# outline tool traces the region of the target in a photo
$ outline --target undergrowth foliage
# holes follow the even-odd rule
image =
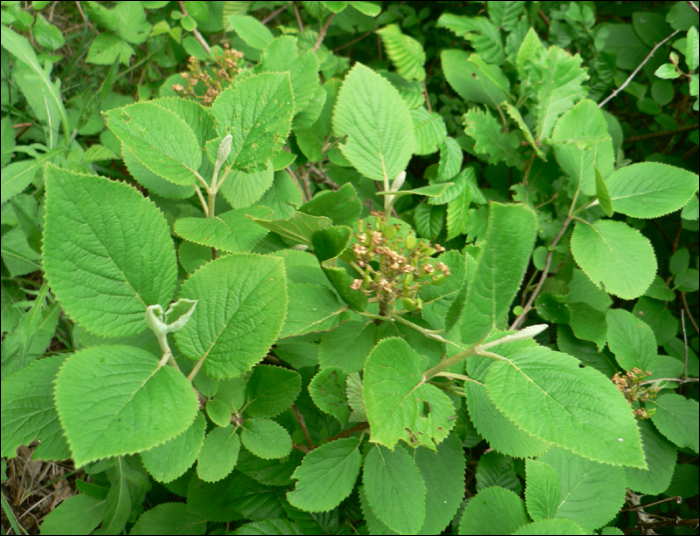
[[[86,20],[98,28],[84,58],[88,89],[82,93],[68,64],[52,72],[50,51],[71,45],[44,13],[3,6],[2,178],[2,454],[11,464],[18,448],[35,442],[34,459],[73,462],[79,473],[77,493],[45,517],[41,532],[158,534],[168,532],[254,534],[614,534],[675,524],[680,535],[698,511],[698,340],[697,9],[681,1],[656,12],[594,12],[599,3],[488,2],[486,9],[434,3],[356,2],[185,2],[118,2],[112,7],[84,4]],[[598,23],[610,16],[631,18],[631,23]],[[136,88],[124,74],[143,72]],[[376,43],[350,41],[375,33]],[[64,6],[62,16],[82,19]],[[18,523],[4,501],[5,516]]]

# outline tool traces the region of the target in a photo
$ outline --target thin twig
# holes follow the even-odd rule
[[[352,435],[365,429],[369,428],[369,423],[365,421],[358,424],[354,426],[327,439],[326,438],[326,442],[330,442],[335,440],[344,438]]]
[[[606,103],[612,99],[627,86],[637,74],[641,69],[651,58],[659,47],[666,43],[670,39],[678,33],[679,33],[679,30],[676,30],[661,42],[655,45],[651,51],[638,67],[637,67],[622,85],[617,89],[613,91],[611,95],[599,104],[599,108],[602,108]]]
[[[208,55],[209,55],[211,51],[210,47],[202,35],[196,27],[195,27],[192,32],[195,37],[205,50]],[[184,1],[178,0],[178,3],[182,12],[184,16],[189,16],[187,10],[185,6]]]
[[[432,111],[428,95],[427,87],[425,81],[425,79],[422,80],[423,89],[423,93],[426,103],[427,108],[430,113],[432,113]]]
[[[692,1],[688,0],[687,1],[687,2],[696,13],[696,14],[700,13],[700,11],[698,7]]]
[[[307,447],[306,446],[295,443],[293,443],[292,446],[293,448],[302,452],[306,454],[308,454],[312,450]]]
[[[700,124],[695,124],[691,125],[688,125],[677,129],[659,132],[636,136],[631,137],[622,141],[623,144],[631,143],[633,142],[660,137],[669,136],[685,132],[690,130],[694,130],[698,128]]]
[[[285,169],[287,172],[293,179],[296,185],[300,191],[304,202],[308,201],[310,198],[307,194],[305,190],[300,183],[299,179],[296,176],[293,172],[290,167],[286,167]]]
[[[298,26],[300,33],[304,33],[304,27],[303,22],[300,15],[297,4],[295,1],[293,7]]]
[[[681,292],[681,299],[683,303],[684,307],[684,308],[692,325],[696,332],[700,332],[698,325],[695,321],[691,313],[685,297],[685,292]]]
[[[333,50],[334,53],[342,49],[350,46],[354,44],[363,39],[372,33],[374,32],[370,31],[369,31],[364,34],[349,42],[334,49]]]
[[[296,404],[292,404],[292,407],[295,417],[301,428],[306,441],[310,450],[316,448],[311,438],[306,425],[304,419],[302,415],[297,408]]]
[[[336,13],[332,13],[328,18],[319,32],[319,36],[312,49],[313,53],[316,53],[325,38],[328,28]]]
[[[266,17],[261,21],[263,25],[267,24],[269,22],[281,13],[286,10],[287,6],[286,5],[274,11]]]

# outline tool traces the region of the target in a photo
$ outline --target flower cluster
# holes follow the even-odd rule
[[[651,387],[641,385],[641,382],[651,375],[650,371],[645,372],[635,367],[624,374],[618,372],[613,376],[612,380],[620,392],[622,392],[630,405],[634,402],[646,402],[655,398],[658,393],[658,389]],[[651,409],[648,411],[644,408],[634,409],[634,414],[640,421],[651,417],[656,409]]]
[[[401,297],[406,310],[413,311],[422,307],[422,302],[418,294],[421,286],[429,284],[436,285],[442,284],[450,274],[450,268],[442,262],[429,258],[434,254],[444,252],[445,248],[438,244],[430,245],[428,241],[416,238],[412,230],[403,240],[398,235],[399,226],[385,222],[384,213],[373,211],[372,215],[377,218],[375,226],[370,222],[360,221],[355,236],[357,240],[352,249],[355,259],[355,265],[362,273],[363,277],[354,280],[350,288],[356,290],[362,290],[367,296],[375,294],[383,309]]]
[[[173,84],[171,88],[179,94],[201,100],[203,105],[210,105],[223,90],[228,86],[235,76],[243,70],[238,67],[238,61],[243,57],[243,53],[230,48],[228,44],[223,44],[224,50],[222,54],[215,58],[215,63],[210,69],[204,70],[199,60],[192,56],[188,60],[188,71],[180,74],[187,82],[186,88],[179,84]],[[203,97],[195,93],[195,88],[200,81],[206,87]]]

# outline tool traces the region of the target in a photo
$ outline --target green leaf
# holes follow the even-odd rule
[[[416,534],[423,524],[426,516],[425,484],[418,468],[407,452],[402,447],[390,451],[378,445],[369,451],[364,463],[363,474],[364,489],[369,505],[378,518],[391,529],[403,534]]]
[[[596,193],[600,206],[608,217],[612,217],[614,211],[613,210],[611,198],[606,184],[600,172],[597,167],[595,167],[596,187]]]
[[[207,482],[216,482],[226,477],[234,468],[238,459],[240,447],[240,440],[232,423],[225,427],[216,427],[210,431],[204,439],[198,458],[197,469],[197,474],[200,479]]]
[[[484,339],[493,329],[503,325],[511,304],[521,284],[531,256],[536,234],[536,214],[527,205],[507,205],[491,202],[489,206],[488,225],[485,240],[488,246],[482,247],[476,260],[477,264],[473,278],[470,282],[463,305],[460,309],[457,323],[453,326],[448,326],[448,337],[453,328],[460,342],[465,345],[471,345]]]
[[[698,175],[683,169],[656,162],[644,162],[630,165],[617,170],[611,174],[606,181],[612,202],[615,211],[637,218],[657,218],[683,208],[693,196],[698,189]]]
[[[183,433],[159,446],[141,453],[140,456],[147,471],[156,480],[163,483],[171,482],[184,474],[196,461],[204,441],[206,425],[206,418],[202,412],[198,412],[196,418],[188,429]]]
[[[524,431],[544,441],[548,441],[594,461],[610,464],[646,468],[638,431],[628,403],[610,380],[597,371],[590,368],[580,368],[578,359],[541,347],[531,347],[522,349],[508,358],[492,364],[486,378],[488,394],[497,408]]]
[[[274,37],[271,31],[267,27],[254,17],[247,15],[238,15],[234,14],[227,17],[229,23],[233,29],[246,44],[254,48],[261,50],[265,48],[269,43],[273,41]]]
[[[432,206],[426,203],[421,203],[416,208],[414,214],[415,227],[419,235],[432,240],[436,240],[442,229],[445,221],[446,209],[444,206]]]
[[[364,378],[363,395],[371,431],[371,441],[385,446],[393,450],[400,439],[414,447],[422,445],[432,450],[446,437],[455,423],[454,417],[455,409],[448,396],[432,384],[422,384],[423,374],[421,357],[411,348],[405,340],[397,338],[387,338],[378,343],[367,359]]]
[[[464,132],[475,141],[474,151],[479,154],[488,156],[487,162],[494,164],[504,161],[507,165],[522,168],[525,163],[525,156],[519,152],[520,145],[518,135],[514,132],[504,133],[502,124],[497,121],[490,113],[475,107],[464,114],[463,119],[465,126]]]
[[[52,385],[60,367],[65,359],[61,354],[38,360],[21,369],[3,381],[1,393],[2,397],[2,423],[1,446],[2,457],[15,458],[17,447],[41,440],[33,454],[33,459],[56,460],[67,459],[70,455],[66,441],[60,426],[52,394]]]
[[[620,309],[608,310],[607,317],[607,340],[611,351],[615,354],[618,363],[625,371],[630,371],[634,368],[638,368],[643,371],[651,371],[654,367],[657,357],[657,343],[651,328],[640,318],[627,311]]]
[[[553,130],[552,137],[556,159],[560,166],[569,176],[575,188],[590,196],[596,193],[595,170],[599,171],[603,178],[607,177],[613,172],[615,161],[612,141],[603,113],[593,101],[584,99],[561,117]]]
[[[249,254],[231,254],[206,264],[187,280],[181,287],[179,298],[198,299],[198,306],[187,325],[175,334],[176,341],[183,354],[193,360],[204,359],[203,369],[209,377],[220,379],[234,378],[246,372],[263,359],[280,332],[285,316],[287,304],[286,278],[282,259]]]
[[[668,487],[672,478],[677,457],[677,447],[660,434],[651,422],[647,420],[638,421],[638,425],[641,435],[645,458],[652,461],[647,469],[640,469],[629,467],[625,467],[627,487],[636,492],[649,495],[656,495],[664,492]]]
[[[336,508],[353,490],[360,468],[362,460],[359,450],[359,440],[353,437],[333,441],[316,448],[305,456],[301,464],[295,471],[292,477],[298,481],[294,490],[287,493],[287,499],[292,506],[308,512],[324,512]]]
[[[699,446],[699,436],[697,427],[699,408],[698,402],[674,393],[662,394],[656,399],[647,404],[656,409],[652,417],[652,421],[663,435],[681,448],[686,447],[691,449],[697,453]]]
[[[461,442],[457,434],[450,434],[438,447],[437,452],[432,452],[426,449],[415,449],[414,460],[425,482],[426,494],[426,512],[429,512],[418,534],[440,534],[446,527],[455,515],[463,499],[464,493],[464,477],[466,465],[465,457]]]
[[[332,221],[328,218],[324,216],[311,216],[298,211],[295,211],[288,219],[271,221],[253,217],[249,218],[261,226],[283,237],[296,244],[304,244],[308,246],[312,246],[312,238],[315,233],[332,225]]]
[[[357,196],[355,189],[349,182],[336,191],[333,190],[321,191],[314,195],[313,199],[305,203],[299,208],[299,212],[318,217],[325,216],[331,218],[334,225],[354,227],[360,217],[362,206],[362,202]]]
[[[233,136],[231,152],[227,160],[227,164],[238,170],[253,171],[259,168],[280,151],[290,132],[291,120],[295,107],[289,73],[263,73],[245,78],[222,92],[211,107],[211,113],[217,123],[217,130],[222,138],[229,134]],[[221,140],[217,138],[211,142],[217,149]]]
[[[375,345],[376,333],[376,326],[373,322],[366,323],[354,321],[341,323],[338,327],[322,336],[319,346],[319,363],[321,368],[330,367],[337,367],[348,373],[360,371],[364,367],[367,357]],[[338,352],[338,348],[342,348],[344,352]]]
[[[587,91],[581,84],[589,78],[585,68],[581,67],[582,59],[578,54],[573,57],[568,53],[560,48],[552,46],[543,54],[535,57],[531,63],[526,63],[524,68],[528,76],[528,83],[532,86],[531,91],[536,102],[535,111],[537,122],[535,136],[537,141],[542,141],[550,136],[555,125],[561,116],[573,107],[575,102],[585,98]]]
[[[524,12],[525,2],[521,1],[508,1],[489,4],[488,9],[489,17],[495,25],[509,32],[515,31],[519,19]]]
[[[415,146],[414,153],[418,155],[424,155],[431,154],[437,151],[439,146],[446,139],[447,133],[446,126],[442,117],[438,114],[434,112],[429,112],[424,106],[410,111],[413,124],[415,140]]]
[[[670,63],[666,63],[659,66],[654,73],[658,78],[666,80],[679,78],[681,75],[676,66]]]
[[[87,57],[85,62],[98,65],[109,65],[113,64],[117,61],[123,65],[128,65],[130,58],[134,55],[135,51],[131,46],[116,35],[105,32],[96,36],[90,45]]]
[[[175,289],[176,271],[175,253],[166,221],[155,205],[126,183],[113,181],[96,176],[79,174],[50,166],[46,173],[46,221],[43,240],[43,268],[52,290],[68,315],[77,322],[96,334],[109,337],[133,335],[146,329],[145,312],[148,305],[168,305]]]
[[[561,484],[559,480],[559,473],[550,465],[541,461],[531,459],[526,460],[526,479],[525,498],[528,512],[531,518],[536,521],[546,519],[554,519],[559,507],[561,494]]]
[[[394,24],[390,24],[375,32],[381,37],[387,55],[392,61],[399,75],[409,81],[416,80],[421,81],[425,79],[425,71],[423,67],[426,60],[425,53],[420,43],[411,37],[402,33],[398,25]]]
[[[250,252],[268,233],[258,225],[250,220],[247,216],[254,218],[263,218],[270,215],[272,211],[265,207],[251,207],[247,208],[229,211],[212,218],[181,218],[175,222],[174,231],[183,238],[198,244],[216,248],[228,252]]]
[[[246,386],[246,399],[245,416],[250,417],[274,417],[291,407],[301,391],[301,377],[296,371],[269,365],[260,365],[255,367]]]
[[[459,534],[473,534],[492,535],[511,534],[521,527],[529,522],[523,500],[512,491],[504,488],[494,486],[480,490],[476,495],[470,499],[462,515],[459,527]]]
[[[256,205],[265,206],[272,209],[275,213],[268,219],[275,220],[284,219],[294,215],[295,208],[303,204],[303,196],[299,187],[286,171],[275,173],[272,185],[259,200]]]
[[[269,159],[264,170],[248,173],[238,170],[233,170],[220,187],[220,191],[224,197],[234,209],[237,209],[249,207],[261,199],[265,192],[269,190],[273,183],[275,175],[273,169],[272,163]]]
[[[348,159],[355,168],[366,177],[378,181],[391,181],[406,168],[414,149],[414,139],[412,121],[407,107],[397,91],[385,78],[358,62],[347,75],[339,93],[333,117],[333,128],[337,136],[347,136],[347,142],[340,146],[343,156]]]
[[[274,459],[286,457],[291,451],[292,447],[292,442],[288,432],[280,425],[274,421],[267,419],[246,419],[242,425],[241,440],[243,444],[250,452],[259,457],[265,459]]]
[[[534,28],[530,27],[518,51],[516,58],[516,67],[521,79],[527,79],[527,74],[525,67],[527,61],[533,61],[541,54],[545,54],[545,49],[540,40]]]
[[[700,53],[698,29],[694,26],[689,28],[687,33],[686,50],[686,62],[690,70],[697,70],[700,60]]]
[[[488,19],[483,17],[465,17],[446,13],[440,16],[437,23],[437,27],[444,27],[449,29],[458,36],[470,41],[475,51],[482,57],[484,61],[493,64],[498,64],[502,63],[505,55],[499,29],[495,24]]]
[[[150,535],[155,535],[163,533],[172,534],[189,534],[193,536],[197,536],[206,534],[207,522],[199,516],[188,511],[187,504],[179,502],[171,502],[157,505],[140,515],[137,521],[131,529],[131,533],[135,534]]]
[[[41,527],[41,534],[63,534],[67,533],[84,534],[89,534],[103,521],[105,501],[83,494],[71,496],[65,500],[45,517]]]
[[[587,532],[601,528],[614,518],[625,502],[626,479],[624,469],[620,467],[613,467],[588,460],[561,448],[553,447],[537,459],[555,470],[560,484],[560,494],[556,499],[556,514],[548,517],[564,518],[574,521]],[[551,490],[552,483],[548,481],[547,485]],[[528,474],[528,488],[530,483]]]
[[[177,185],[187,186],[195,184],[197,171],[202,163],[201,147],[194,133],[187,123],[174,112],[150,102],[143,102],[111,110],[106,113],[108,127],[141,164],[153,173]]]
[[[649,240],[638,231],[629,227],[623,222],[608,220],[599,220],[592,224],[578,221],[571,238],[571,251],[576,262],[590,279],[598,286],[602,283],[606,292],[625,299],[633,299],[643,295],[654,279],[657,267],[655,255]]]
[[[439,144],[440,154],[440,158],[437,176],[436,180],[442,182],[449,180],[459,173],[463,162],[463,153],[461,147],[455,139],[448,136]]]
[[[58,413],[76,465],[81,466],[96,460],[113,456],[132,454],[152,448],[173,438],[189,428],[197,412],[197,398],[188,381],[180,372],[169,366],[159,366],[157,359],[144,350],[128,346],[101,346],[81,350],[65,361],[56,379],[55,400]]]
[[[467,101],[484,104],[494,109],[498,108],[499,104],[507,100],[507,94],[509,90],[509,82],[498,66],[484,63],[477,55],[460,50],[443,50],[440,55],[443,70],[447,81],[457,94]]]
[[[208,400],[206,404],[206,413],[210,420],[218,427],[226,427],[231,421],[232,413],[230,404],[218,399]],[[205,376],[201,376],[197,378],[199,380]],[[218,380],[214,380],[214,382],[218,382]],[[218,383],[214,384],[218,386]]]
[[[464,228],[467,222],[469,205],[472,197],[470,188],[465,185],[462,195],[448,203],[446,221],[447,231],[446,240],[450,240],[463,233]]]
[[[347,424],[350,412],[345,395],[345,390],[347,373],[336,367],[326,367],[316,374],[308,386],[309,393],[316,406],[324,412],[334,417],[344,426]]]
[[[289,287],[289,306],[286,321],[279,336],[282,338],[292,336],[297,336],[313,332],[329,330],[337,326],[340,321],[339,315],[346,309],[339,302],[336,296],[331,290],[324,286],[304,283],[305,284],[291,283]]]

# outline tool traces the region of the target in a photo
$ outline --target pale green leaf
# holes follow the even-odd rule
[[[612,140],[608,132],[607,124],[602,112],[592,100],[584,99],[561,117],[553,130],[552,137],[556,159],[560,166],[569,176],[575,188],[590,196],[596,193],[595,169],[598,169],[604,179],[613,172],[615,161]]]
[[[189,512],[186,503],[178,502],[162,503],[154,507],[141,514],[131,530],[131,534],[149,535],[166,534],[176,534],[197,536],[206,534],[207,522],[199,516]]]
[[[596,193],[600,206],[608,217],[612,217],[613,213],[612,201],[606,184],[602,176],[597,167],[595,169],[595,177]]]
[[[279,336],[282,338],[292,336],[297,336],[312,332],[327,331],[337,326],[340,321],[339,315],[348,308],[342,306],[333,292],[325,286],[305,283],[291,283],[289,287],[289,304],[286,321]]]
[[[414,153],[418,155],[424,155],[431,154],[437,151],[439,145],[445,141],[447,134],[446,126],[441,116],[434,112],[429,112],[424,106],[410,111],[413,124],[415,140],[415,146]]]
[[[527,79],[527,73],[525,69],[526,62],[530,60],[535,60],[539,54],[544,54],[545,50],[534,28],[531,27],[528,31],[518,51],[516,58],[516,67],[521,79]]]
[[[197,474],[200,479],[207,482],[216,482],[226,477],[232,471],[236,464],[238,458],[240,447],[240,439],[232,423],[225,427],[216,427],[211,430],[204,439],[202,446],[197,459]]]
[[[476,180],[473,168],[467,167],[462,170],[459,174],[451,179],[451,184],[441,195],[427,199],[428,204],[435,205],[440,205],[449,203],[464,196],[464,191],[469,189],[469,199],[471,199],[471,190],[467,184],[472,180]]]
[[[186,326],[174,334],[178,345],[184,355],[193,360],[204,358],[203,369],[209,377],[220,379],[234,378],[246,372],[263,359],[278,335],[284,321],[287,303],[286,279],[282,259],[249,254],[232,254],[218,259],[207,264],[192,275],[181,287],[179,298],[198,299],[198,306]]]
[[[202,162],[201,146],[189,125],[174,112],[150,102],[141,102],[106,112],[107,126],[130,152],[147,168],[153,173],[177,185],[187,186],[196,183],[196,173]]]
[[[312,246],[312,237],[318,231],[332,226],[333,221],[324,216],[312,216],[296,210],[288,219],[270,221],[255,217],[250,218],[259,225],[291,241],[296,244],[304,244],[308,246]]]
[[[364,462],[363,475],[364,490],[370,507],[379,519],[390,528],[402,534],[415,534],[423,525],[426,514],[425,484],[418,468],[407,452],[400,447],[391,451],[377,444],[369,452]]]
[[[254,48],[261,50],[265,48],[269,43],[273,41],[274,37],[268,27],[263,24],[257,19],[248,15],[238,15],[234,14],[227,17],[228,22],[241,39],[248,45]]]
[[[571,251],[576,262],[590,279],[598,286],[602,283],[606,292],[625,299],[633,299],[643,295],[652,282],[656,273],[657,267],[654,251],[648,239],[639,232],[622,222],[609,220],[599,220],[592,224],[577,221],[571,240]]]
[[[355,168],[366,177],[378,181],[390,181],[406,168],[414,149],[413,127],[409,111],[396,89],[382,76],[360,63],[356,63],[346,77],[338,96],[333,118],[333,128],[337,136],[347,136],[347,141],[340,146],[343,156],[348,159]]]
[[[489,17],[495,25],[509,32],[515,31],[520,16],[524,13],[525,1],[506,1],[504,2],[489,2],[488,7]]]
[[[109,65],[113,64],[117,61],[123,65],[128,65],[130,59],[135,53],[134,48],[116,35],[106,32],[97,35],[91,43],[85,62],[100,65]]]
[[[646,404],[652,408],[657,408],[652,417],[652,421],[663,435],[681,448],[685,447],[689,448],[697,453],[699,446],[698,420],[699,414],[699,407],[698,402],[675,393],[667,393]]]
[[[183,433],[161,445],[140,454],[144,466],[150,475],[159,482],[168,483],[183,475],[195,462],[200,451],[205,436],[206,418],[202,412],[198,412],[196,417],[191,426]]]
[[[310,395],[316,406],[324,412],[334,417],[344,426],[347,424],[350,412],[345,395],[345,389],[347,374],[342,369],[335,367],[326,367],[317,373],[309,384],[308,389]]]
[[[268,44],[262,54],[260,62],[254,69],[255,73],[268,72],[278,73],[287,71],[289,75],[294,101],[294,115],[298,114],[307,108],[320,87],[318,72],[319,68],[319,62],[316,54],[309,50],[301,56],[297,50],[297,39],[289,35],[283,35],[275,39]]]
[[[274,180],[271,188],[268,189],[255,205],[265,206],[272,209],[275,213],[268,219],[275,220],[284,219],[294,215],[295,208],[303,204],[303,194],[296,182],[290,176],[285,170],[274,174]]]
[[[536,214],[527,205],[505,205],[492,202],[489,206],[488,226],[485,239],[488,247],[482,247],[478,256],[476,270],[468,288],[466,298],[460,310],[457,325],[448,327],[448,335],[452,337],[456,336],[465,346],[481,341],[495,328],[502,325],[528,266],[536,235]],[[451,335],[452,327],[457,333]]]
[[[467,221],[469,206],[471,202],[471,190],[465,186],[461,196],[449,202],[447,208],[446,223],[447,231],[446,240],[450,240],[462,234]]]
[[[526,479],[525,498],[528,512],[531,518],[536,521],[546,519],[554,519],[559,507],[561,492],[561,484],[559,480],[559,473],[550,465],[541,461],[531,459],[526,460]]]
[[[231,165],[234,169],[250,172],[260,168],[280,151],[289,134],[295,106],[289,74],[285,73],[264,73],[250,76],[223,91],[212,105],[211,112],[217,123],[217,130],[221,138],[229,134],[233,136],[231,152],[227,160],[227,165]],[[218,138],[209,142],[218,148],[220,142]]]
[[[363,395],[371,431],[371,441],[385,446],[393,450],[400,439],[413,447],[422,445],[432,450],[446,437],[455,423],[455,408],[447,395],[435,386],[422,383],[423,373],[421,357],[411,348],[405,340],[397,338],[387,338],[378,343],[367,359],[364,378]]]
[[[273,183],[275,177],[271,160],[268,160],[265,170],[248,172],[233,170],[220,187],[220,191],[224,197],[234,209],[237,209],[249,207],[261,199],[265,192],[269,190]]]
[[[353,1],[350,5],[355,9],[364,15],[371,17],[375,17],[381,13],[381,6],[371,2],[367,1]]]
[[[630,371],[634,368],[638,368],[643,371],[651,371],[654,367],[657,357],[657,343],[651,328],[640,318],[625,310],[619,309],[607,311],[607,340],[611,351],[615,354],[618,363],[625,371]]]
[[[392,61],[399,75],[408,80],[416,80],[420,81],[425,79],[425,71],[423,67],[426,60],[425,53],[420,43],[413,38],[402,33],[398,25],[394,24],[390,24],[375,32],[381,37],[387,55]]]
[[[689,28],[687,33],[686,50],[686,62],[690,70],[696,70],[700,62],[700,57],[699,36],[697,27],[694,26]]]
[[[212,422],[214,424],[218,427],[225,427],[229,425],[231,421],[232,412],[231,409],[231,405],[219,399],[214,399],[212,400],[208,400],[206,404],[206,411],[207,415]],[[195,381],[198,388],[204,376],[198,376]],[[215,380],[215,385],[218,385],[218,380]],[[201,389],[200,393],[204,394]]]
[[[15,196],[23,192],[33,181],[37,172],[45,162],[52,160],[60,151],[59,149],[50,151],[35,159],[30,159],[12,162],[1,170],[1,181],[0,200],[3,204]]]
[[[487,393],[498,409],[524,431],[544,441],[548,441],[594,461],[618,465],[646,468],[639,434],[628,403],[610,380],[597,371],[588,367],[580,368],[578,360],[567,355],[538,346],[522,349],[508,358],[492,364],[486,378]]]
[[[585,68],[581,68],[582,58],[578,55],[572,56],[567,52],[553,45],[545,54],[537,55],[530,63],[526,63],[524,68],[528,76],[528,83],[532,86],[530,90],[536,102],[535,111],[537,122],[535,137],[537,141],[542,141],[550,136],[555,125],[561,116],[573,107],[575,103],[586,96],[587,89],[581,84],[589,78]]]
[[[509,88],[509,82],[498,66],[486,64],[476,55],[460,50],[449,49],[442,51],[440,56],[443,70],[447,81],[457,94],[467,101],[485,104],[494,109],[498,108],[499,104],[507,99],[507,95]]]
[[[420,236],[432,240],[436,240],[444,225],[446,210],[446,206],[432,206],[426,203],[421,203],[416,208],[414,214],[414,219],[416,230]]]
[[[274,421],[267,419],[246,419],[242,425],[241,440],[243,444],[250,452],[259,457],[265,459],[274,459],[286,457],[291,451],[292,447],[292,442],[288,432],[280,425]]]
[[[607,184],[614,210],[627,215],[638,218],[657,218],[683,208],[693,196],[698,189],[698,175],[683,169],[656,162],[644,162],[630,165],[617,170],[607,178]]]
[[[367,421],[366,411],[363,398],[362,397],[362,381],[357,371],[348,375],[346,383],[346,395],[349,405],[353,412],[349,420],[351,422],[360,422]]]
[[[174,231],[183,238],[198,244],[216,248],[228,252],[250,252],[265,236],[268,232],[247,217],[262,218],[271,214],[271,210],[265,207],[251,207],[243,209],[232,210],[211,218],[181,218],[175,222]]]
[[[152,194],[169,199],[185,199],[193,196],[195,192],[195,184],[179,185],[169,181],[156,174],[151,171],[140,161],[133,154],[126,146],[122,144],[121,149],[122,158],[130,174],[139,184],[145,188]]]
[[[160,367],[156,358],[144,350],[127,346],[101,346],[81,350],[65,361],[56,379],[55,400],[58,414],[77,467],[102,458],[131,454],[152,448],[173,438],[189,428],[197,412],[197,397],[183,374],[169,366]]]
[[[354,321],[342,323],[335,329],[323,335],[319,347],[319,363],[321,368],[330,367],[337,367],[348,373],[356,372],[362,369],[369,354],[375,344],[376,326],[373,322],[366,323]],[[343,352],[338,352],[338,348],[343,348]]]
[[[2,384],[2,418],[1,451],[3,457],[15,458],[17,447],[41,440],[33,455],[33,459],[56,460],[65,460],[71,455],[60,425],[53,399],[52,386],[57,373],[64,360],[64,356],[59,355],[37,360],[8,377]]]
[[[353,437],[333,441],[325,444],[315,449],[305,456],[301,464],[296,470],[292,476],[297,482],[294,490],[287,493],[287,499],[292,506],[308,512],[322,512],[334,509],[352,492],[361,466],[362,460],[358,447],[359,443],[358,439]]]
[[[582,536],[589,534],[573,521],[566,519],[546,519],[533,522],[522,526],[511,533],[512,535],[523,536],[561,535]],[[617,534],[617,532],[612,533]]]
[[[470,41],[475,51],[487,62],[493,64],[501,64],[505,55],[499,30],[497,26],[487,18],[481,17],[466,17],[447,13],[440,16],[437,23],[437,27],[442,27],[447,28],[453,32],[458,36]]]
[[[474,151],[478,154],[483,155],[488,162],[494,164],[504,161],[507,165],[522,168],[525,163],[525,156],[519,151],[520,145],[518,135],[514,132],[503,133],[503,127],[490,112],[474,107],[464,114],[463,119],[465,126],[465,133],[475,140]]]
[[[130,517],[132,506],[132,492],[130,484],[127,478],[129,467],[127,462],[120,455],[114,459],[114,465],[111,472],[110,485],[105,501],[105,506],[102,524],[100,528],[95,534],[104,534],[108,535],[121,533]]]
[[[440,154],[440,158],[436,181],[443,182],[449,180],[459,173],[463,160],[463,155],[462,150],[459,144],[455,139],[448,136],[439,144]]]
[[[50,167],[46,171],[46,222],[44,232],[43,267],[52,290],[68,315],[77,322],[96,334],[111,337],[132,335],[146,329],[145,316],[146,307],[155,304],[167,305],[172,298],[176,277],[175,253],[166,220],[153,203],[125,183]]]
[[[641,435],[645,458],[648,460],[648,469],[639,469],[625,466],[626,484],[628,488],[636,492],[648,495],[657,495],[667,490],[672,478],[677,456],[677,447],[660,434],[649,420],[638,421],[638,425]]]
[[[260,365],[255,367],[246,385],[246,397],[245,416],[250,417],[274,417],[291,407],[301,391],[301,377],[296,371],[269,365]]]
[[[463,512],[459,528],[459,534],[499,535],[512,534],[515,530],[529,522],[524,502],[521,498],[512,491],[501,487],[494,486],[480,490],[477,495],[471,498]]]
[[[41,534],[89,534],[103,521],[105,501],[86,494],[72,496],[65,500],[55,509],[50,512],[44,519],[41,526]]]
[[[519,110],[515,106],[505,101],[502,105],[510,117],[515,120],[523,135],[530,146],[535,152],[540,159],[546,161],[545,155],[535,141],[531,131],[529,127],[526,123]]]
[[[592,531],[604,526],[615,517],[625,502],[626,477],[623,467],[613,467],[588,460],[561,448],[553,447],[537,459],[553,468],[559,476],[560,495],[557,499],[558,507],[554,517],[572,520],[586,531]]]

